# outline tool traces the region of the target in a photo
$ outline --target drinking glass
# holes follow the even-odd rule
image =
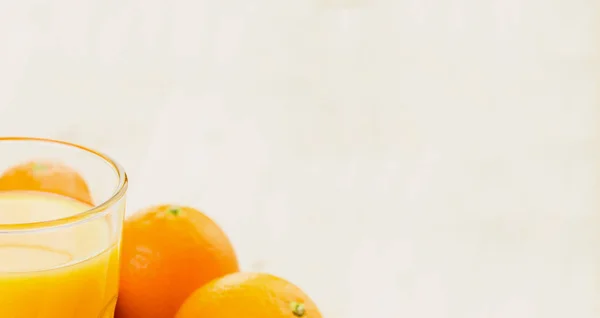
[[[108,156],[88,148],[67,142],[37,138],[15,137],[0,138],[0,175],[0,184],[11,168],[20,165],[28,168],[27,162],[41,162],[41,168],[31,164],[32,171],[21,171],[26,181],[14,183],[15,189],[1,188],[0,195],[0,318],[113,318],[118,291],[119,273],[119,255],[122,227],[125,211],[125,197],[128,181],[123,168]],[[73,175],[60,175],[61,171],[45,163],[57,163],[78,173],[87,184],[92,202],[82,202],[70,197],[46,190],[43,186],[63,187],[68,191],[73,185]],[[46,181],[38,180],[47,177]]]

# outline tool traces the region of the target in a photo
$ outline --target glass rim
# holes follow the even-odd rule
[[[98,151],[70,142],[46,138],[30,137],[0,137],[0,145],[4,142],[33,142],[48,143],[65,146],[78,149],[93,155],[99,159],[103,160],[110,165],[118,177],[118,184],[115,190],[109,198],[100,203],[95,205],[89,209],[73,215],[65,217],[43,221],[23,223],[5,224],[0,223],[0,233],[28,231],[39,230],[77,224],[100,214],[108,209],[121,199],[126,193],[128,186],[128,177],[123,167],[110,157]]]

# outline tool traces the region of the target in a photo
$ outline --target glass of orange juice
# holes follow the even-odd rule
[[[31,138],[7,137],[0,140],[0,318],[112,318],[118,292],[119,268],[119,250],[125,207],[125,195],[127,188],[127,177],[122,167],[105,155],[81,146],[59,141]]]

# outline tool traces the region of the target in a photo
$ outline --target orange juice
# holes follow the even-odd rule
[[[111,215],[101,214],[74,224],[30,232],[1,233],[0,238],[0,318],[112,318],[118,290],[119,260],[118,235],[119,228],[113,228],[109,219]],[[66,197],[37,192],[9,191],[0,193],[0,224],[7,224],[40,222],[74,215],[87,210],[90,206]]]

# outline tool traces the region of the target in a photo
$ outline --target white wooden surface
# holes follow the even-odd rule
[[[0,3],[0,135],[39,135],[84,143],[114,155],[127,169],[131,178],[130,211],[165,200],[196,205],[214,217],[230,234],[246,269],[270,271],[288,278],[306,289],[321,306],[326,317],[366,317],[531,318],[598,317],[600,313],[600,216],[598,208],[599,80],[600,4],[591,0],[414,0],[194,1],[170,0],[74,1],[25,0]]]

